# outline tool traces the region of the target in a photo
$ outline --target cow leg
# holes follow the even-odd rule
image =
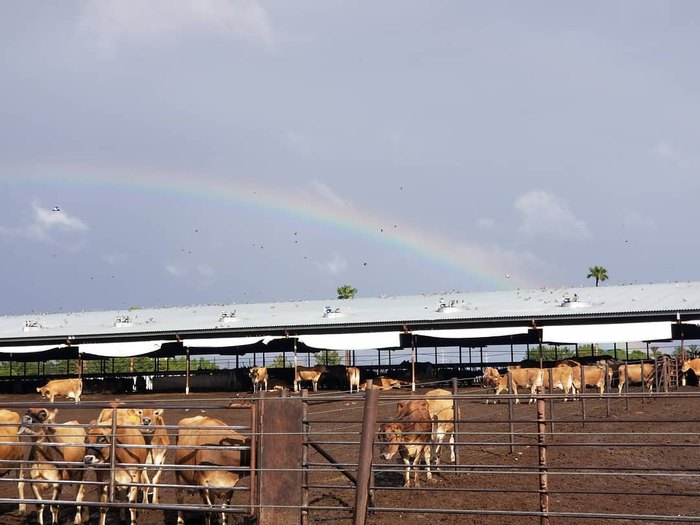
[[[24,479],[24,463],[22,463],[17,467],[18,477],[18,488],[19,506],[18,511],[20,515],[26,515],[27,511],[24,495],[25,484]]]
[[[89,512],[87,512],[87,508],[80,505],[76,506],[76,513],[74,521],[75,525],[79,525],[85,521],[85,522],[89,521]],[[76,496],[76,503],[80,503],[84,500],[85,486],[81,483],[79,483],[78,490]],[[83,511],[86,511],[87,517],[83,520]]]
[[[137,503],[138,497],[138,487],[134,486],[129,488],[128,499],[129,503]],[[137,512],[136,508],[129,507],[130,517],[130,521],[131,525],[137,525]]]
[[[142,480],[144,487],[142,488],[143,492],[143,498],[142,500],[143,504],[148,504],[149,501],[148,496],[151,489],[151,481],[148,475],[146,468],[144,468],[141,474]],[[157,503],[154,500],[153,503]]]
[[[424,456],[426,467],[426,476],[428,481],[432,481],[431,462],[431,446],[426,446],[424,450]],[[420,460],[420,455],[417,455],[416,462],[416,467],[417,467]],[[416,474],[419,470],[416,468]],[[416,476],[417,478],[417,473]]]
[[[152,503],[156,504],[160,503],[159,502],[158,484],[163,472],[159,467],[152,479],[152,486],[153,484],[152,492],[153,496],[152,499]]]
[[[410,458],[404,458],[403,461],[405,466],[404,473],[404,487],[409,487],[411,486],[410,477],[411,463]]]
[[[179,487],[176,490],[176,500],[178,505],[184,505],[184,489]],[[184,525],[184,519],[182,510],[178,509],[177,514],[177,525]],[[176,473],[176,484],[180,485],[186,482],[181,478],[179,473]]]
[[[43,516],[45,504],[41,503],[42,504],[36,503],[37,515],[37,520],[40,525],[44,525],[44,521]],[[35,500],[42,500],[43,498],[41,491],[38,484],[32,483],[30,485],[34,494]]]
[[[59,506],[54,504],[50,504],[50,509],[52,517],[52,525],[57,525],[59,521]],[[61,494],[62,490],[62,484],[57,484],[53,486],[52,497],[52,501],[56,501],[60,499]]]

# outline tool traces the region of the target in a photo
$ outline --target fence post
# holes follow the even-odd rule
[[[356,496],[353,520],[353,525],[365,525],[367,516],[368,503],[370,496],[370,481],[372,469],[372,460],[378,409],[379,390],[370,387],[365,390],[365,402],[362,425],[357,477]]]
[[[539,490],[540,498],[540,525],[549,525],[549,518],[548,514],[549,510],[548,477],[547,461],[546,428],[546,407],[544,399],[540,396],[537,397],[537,429],[538,451]]]
[[[510,446],[510,452],[512,455],[515,451],[515,443],[514,428],[513,399],[513,384],[512,377],[509,370],[507,373],[507,379],[509,392],[508,401],[509,424]]]

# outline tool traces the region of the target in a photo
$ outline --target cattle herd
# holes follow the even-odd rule
[[[178,423],[173,448],[162,408],[106,408],[86,426],[77,421],[56,423],[57,409],[30,408],[21,416],[12,410],[0,409],[0,477],[17,470],[20,513],[26,513],[25,485],[28,481],[35,500],[59,501],[65,485],[77,484],[74,524],[87,522],[87,508],[79,503],[85,501],[84,477],[94,471],[100,503],[106,503],[114,495],[109,492],[122,488],[129,503],[160,503],[158,489],[169,448],[175,449],[174,464],[177,503],[183,504],[185,490],[197,490],[206,509],[231,504],[234,488],[251,466],[251,437],[239,433],[222,420],[205,415],[183,418]],[[440,463],[440,447],[449,446],[451,463],[455,462],[455,421],[461,417],[451,391],[439,389],[430,390],[420,398],[398,401],[395,418],[382,424],[377,431],[381,457],[386,460],[399,457],[404,465],[404,486],[419,486],[418,467],[423,462],[428,479],[432,478],[431,467]],[[496,397],[503,392],[518,393],[518,389],[527,388],[533,401],[538,388],[563,390],[564,398],[577,396],[586,386],[595,387],[602,395],[613,376],[613,368],[604,362],[587,365],[567,360],[550,369],[511,367],[502,374],[494,368],[485,368],[482,386],[493,389]],[[654,380],[654,364],[639,363],[616,366],[620,394],[625,383],[640,383],[651,393]],[[36,391],[51,402],[60,397],[81,402],[82,383],[80,379],[52,380]],[[407,385],[404,381],[383,377],[360,383],[360,368],[346,367],[350,393],[368,388],[390,389]],[[319,379],[326,371],[325,366],[297,367],[294,379],[295,391],[306,381],[316,390]],[[266,367],[252,367],[249,371],[254,391],[267,390],[272,382]],[[682,372],[693,369],[700,377],[700,358],[684,362]],[[51,523],[59,523],[59,505],[50,505]],[[99,524],[106,525],[107,505],[99,509]],[[38,504],[37,523],[44,525],[44,505]],[[137,508],[129,507],[130,524],[137,524]],[[178,525],[184,525],[184,516],[178,511]],[[220,522],[226,524],[227,514],[221,511]]]

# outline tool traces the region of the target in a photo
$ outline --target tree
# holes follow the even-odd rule
[[[599,282],[607,280],[608,278],[607,270],[603,267],[598,265],[589,268],[589,272],[586,278],[591,278],[591,277],[595,278],[595,286],[598,288]]]
[[[357,293],[357,289],[349,285],[345,284],[337,288],[338,299],[350,299],[354,298]]]
[[[338,365],[342,363],[342,358],[338,352],[334,350],[323,350],[325,351],[318,352],[313,355],[317,365],[321,365],[328,366]]]
[[[270,366],[272,368],[290,368],[294,366],[293,358],[291,359],[283,359],[283,355],[279,353],[273,360]]]

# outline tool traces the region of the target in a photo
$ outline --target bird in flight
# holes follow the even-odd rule
[[[61,211],[59,206],[54,206],[52,210],[52,211],[56,212],[60,212]]]

